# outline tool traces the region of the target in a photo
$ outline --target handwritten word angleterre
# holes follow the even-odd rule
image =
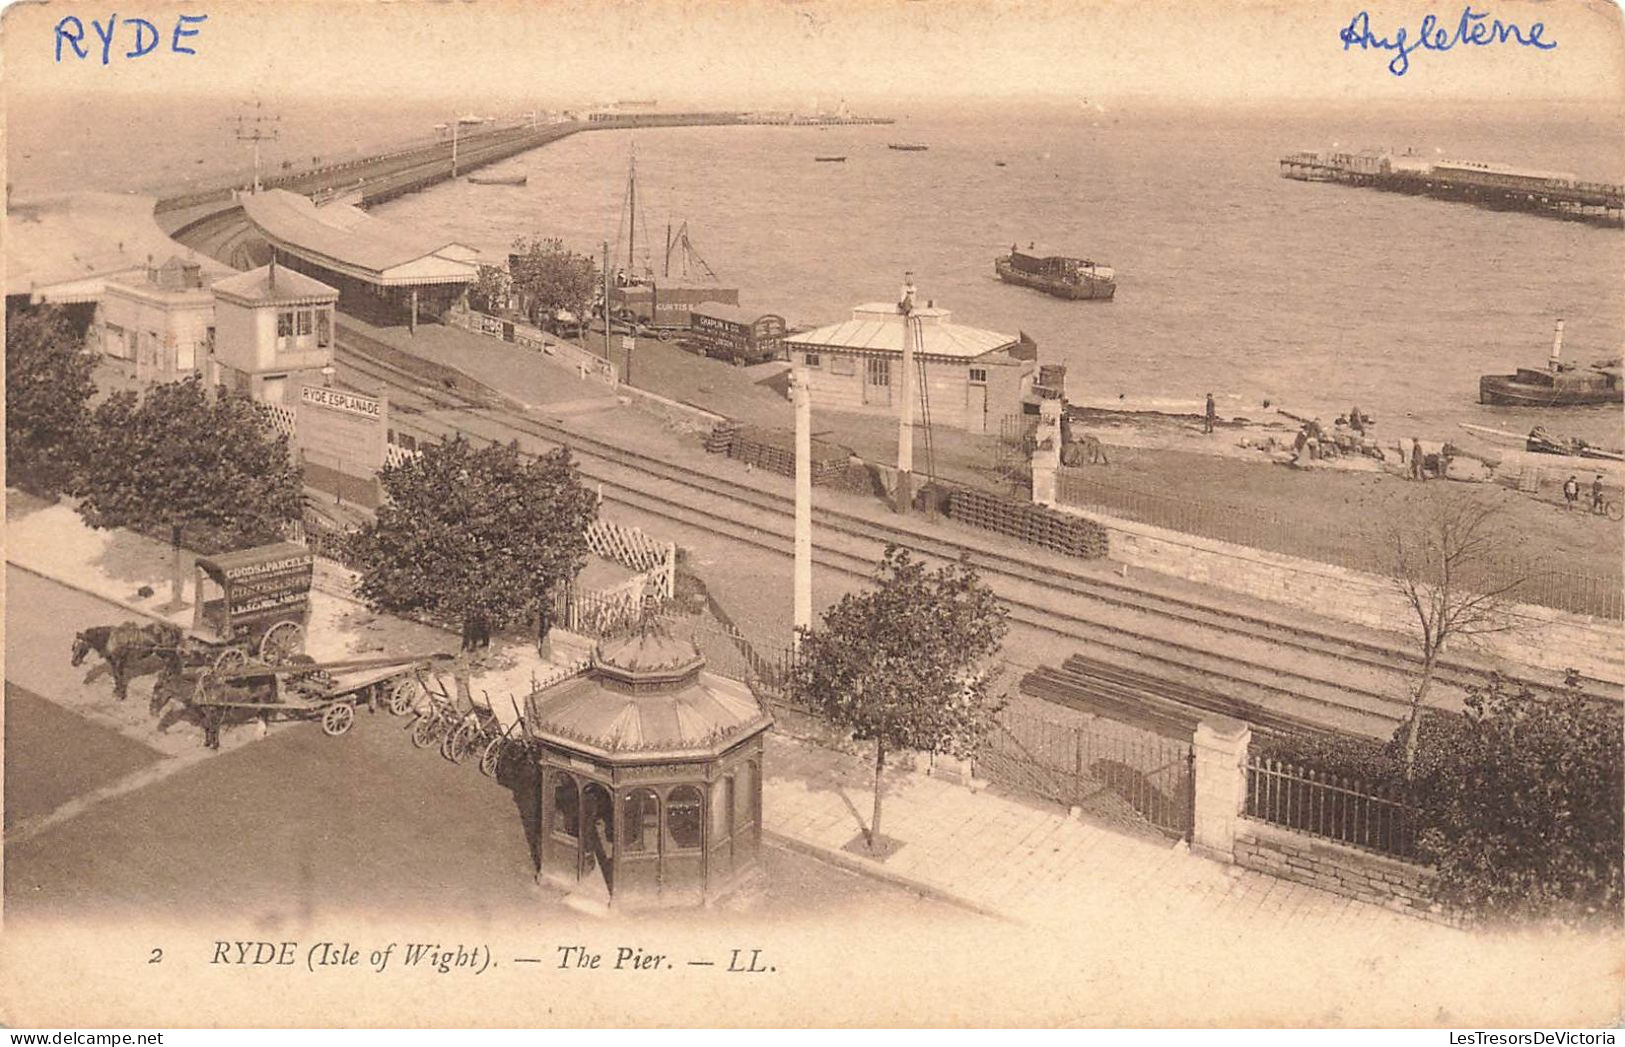
[[[1516,24],[1491,18],[1487,12],[1475,12],[1468,4],[1453,30],[1442,28],[1436,15],[1428,14],[1422,20],[1416,38],[1409,37],[1405,28],[1399,28],[1389,37],[1379,36],[1371,29],[1369,13],[1361,11],[1338,34],[1345,51],[1355,47],[1396,52],[1387,65],[1394,76],[1404,76],[1410,67],[1410,56],[1419,49],[1445,52],[1459,46],[1489,46],[1513,41],[1518,45],[1548,51],[1558,47],[1557,42],[1544,40],[1545,23],[1535,22],[1525,31]]]
[[[108,65],[113,58],[138,59],[158,51],[162,35],[157,25],[147,19],[136,17],[121,20],[117,14],[109,14],[104,25],[99,19],[89,19],[89,36],[85,24],[79,17],[70,15],[59,20],[54,29],[55,61],[61,63],[66,52],[70,58],[88,59],[94,51],[99,52],[100,65]],[[207,20],[207,15],[180,14],[176,19],[169,35],[169,54],[196,55],[196,50],[182,42],[199,35],[198,25]],[[121,49],[126,40],[131,46],[127,52]],[[121,37],[120,48],[114,48],[114,40]]]

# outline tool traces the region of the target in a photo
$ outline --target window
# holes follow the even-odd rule
[[[570,774],[555,771],[553,777],[552,812],[551,829],[552,833],[571,839],[576,839],[579,835],[579,795],[576,784]]]
[[[701,845],[704,801],[699,789],[689,784],[672,789],[667,800],[667,821],[669,838],[675,849],[698,849]]]
[[[805,366],[812,368],[816,368],[820,367],[820,354],[813,352],[808,352],[803,354]]]
[[[866,379],[868,384],[877,387],[885,387],[890,385],[890,360],[885,358],[871,357],[866,362]]]
[[[196,358],[195,345],[189,342],[177,345],[175,364],[177,371],[184,372],[191,372],[196,367]]]
[[[850,376],[855,374],[855,361],[850,357],[838,355],[832,356],[830,370],[831,374],[839,376]]]
[[[215,351],[216,339],[216,329],[213,325],[206,327],[205,338],[205,343],[208,355],[213,355]]]
[[[295,321],[295,314],[291,311],[278,312],[277,323],[277,335],[278,339],[293,337]]]
[[[987,380],[987,370],[983,368],[971,368],[969,371],[969,382],[979,384],[986,384]]]
[[[297,325],[297,335],[300,337],[309,337],[313,331],[313,319],[311,310],[299,310],[296,315]]]
[[[325,309],[316,312],[316,330],[318,347],[326,348],[332,345],[332,322],[331,313]]]
[[[658,851],[659,841],[658,837],[660,805],[658,797],[651,789],[639,788],[626,793],[623,800],[623,814],[625,826],[625,851],[630,854],[652,854]]]

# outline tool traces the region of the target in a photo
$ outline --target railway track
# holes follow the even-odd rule
[[[1199,687],[1264,706],[1283,719],[1385,737],[1406,713],[1405,690],[1419,660],[1379,644],[1332,635],[1273,619],[1214,608],[1180,596],[1149,591],[1084,572],[1038,568],[1013,556],[913,530],[891,527],[836,509],[818,507],[815,563],[853,577],[870,578],[885,544],[892,541],[939,560],[967,557],[1000,593],[1017,625],[1075,641],[1093,654],[1111,654],[1126,667],[1155,670],[1176,691]],[[793,498],[681,466],[498,407],[480,394],[438,390],[383,358],[399,351],[340,325],[341,363],[407,396],[407,411],[396,413],[396,425],[434,439],[457,430],[485,441],[520,436],[573,449],[585,477],[604,486],[606,497],[632,508],[781,555],[790,556]],[[1483,678],[1476,668],[1452,662],[1441,666],[1436,679],[1439,704],[1449,704],[1467,684]],[[1308,667],[1282,668],[1281,649],[1293,651]],[[707,498],[721,499],[730,508],[726,514],[694,504]],[[456,422],[432,419],[439,410],[459,413]],[[1171,639],[1168,627],[1177,627],[1189,639]],[[1529,679],[1531,687],[1550,689],[1548,682]]]

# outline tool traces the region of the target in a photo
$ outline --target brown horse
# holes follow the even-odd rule
[[[148,714],[157,719],[172,702],[179,706],[179,714],[159,718],[158,731],[164,734],[175,719],[188,718],[201,724],[206,748],[220,748],[220,731],[230,718],[246,722],[257,718],[268,723],[269,714],[217,704],[221,702],[280,703],[279,690],[271,678],[257,676],[206,682],[211,673],[208,669],[185,671],[179,658],[167,665],[155,683]],[[314,659],[304,655],[295,655],[289,661],[296,663],[314,664]],[[205,687],[211,700],[205,700]]]
[[[71,664],[78,667],[92,651],[104,659],[113,676],[115,699],[122,701],[127,697],[129,680],[178,662],[182,631],[169,623],[149,623],[144,625],[133,622],[125,622],[117,625],[92,627],[77,633],[72,647]]]

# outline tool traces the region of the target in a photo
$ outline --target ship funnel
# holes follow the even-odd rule
[[[1559,363],[1563,342],[1564,320],[1559,318],[1555,323],[1554,338],[1549,363],[1550,369],[1554,371],[1559,370]]]

